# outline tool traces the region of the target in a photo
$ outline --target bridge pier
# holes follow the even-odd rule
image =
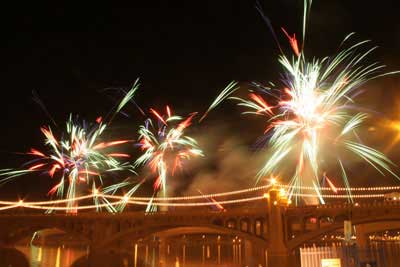
[[[359,249],[359,259],[361,262],[365,262],[369,260],[368,246],[369,244],[367,233],[365,227],[367,226],[365,225],[359,224],[361,225],[356,225],[356,242]]]
[[[168,239],[159,237],[158,239],[159,249],[159,262],[161,267],[167,266],[167,240]]]
[[[285,230],[282,212],[283,207],[281,207],[280,202],[279,191],[275,189],[271,189],[269,192],[268,205],[268,221],[269,219],[268,240],[269,242],[267,254],[267,261],[268,267],[273,267],[277,266],[282,267],[290,267],[290,259],[289,251],[285,243]]]
[[[254,266],[254,258],[253,247],[252,243],[248,240],[244,240],[245,250],[245,261],[244,265],[247,266]]]

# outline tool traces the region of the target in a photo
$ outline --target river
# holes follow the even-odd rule
[[[192,267],[196,266],[209,267],[222,266],[220,267],[237,266],[246,266],[245,252],[244,248],[239,250],[231,245],[223,245],[219,248],[215,245],[198,245],[194,247],[187,246],[183,252],[181,245],[177,246],[179,249],[169,246],[165,249],[166,253],[165,257],[167,264],[161,264],[159,252],[156,248],[142,245],[141,247],[135,246],[128,252],[119,255],[115,255],[112,259],[107,256],[111,262],[116,263],[107,267],[137,267],[152,266],[157,267],[161,266],[176,267]],[[78,259],[85,259],[89,251],[88,247],[45,246],[32,246],[15,246],[28,258],[31,267],[70,267]],[[371,242],[369,252],[370,259],[373,259],[374,267],[397,267],[400,260],[400,241],[395,242]],[[79,265],[79,267],[88,267],[95,266],[87,263],[83,265]],[[259,263],[253,262],[256,266],[265,266],[263,262]]]

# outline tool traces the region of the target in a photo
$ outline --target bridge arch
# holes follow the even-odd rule
[[[331,216],[327,215],[323,215],[319,217],[318,220],[319,227],[321,227],[321,228],[329,226],[335,223],[334,218]]]
[[[234,235],[250,241],[260,246],[267,247],[267,241],[261,236],[254,235],[248,232],[241,231],[238,229],[234,229],[224,226],[215,225],[209,224],[163,224],[152,227],[146,226],[142,226],[133,228],[117,233],[110,237],[104,240],[93,248],[95,250],[103,249],[115,242],[122,240],[128,237],[134,240],[143,239],[149,236],[156,235],[173,235],[197,233],[206,233]]]
[[[214,218],[216,219],[212,220],[212,223],[215,225],[219,226],[223,226],[224,224],[223,220],[220,218]]]
[[[226,225],[224,225],[228,228],[233,229],[237,229],[237,220],[234,218],[230,218],[226,220]]]
[[[255,236],[259,236],[260,237],[264,236],[264,234],[268,232],[267,225],[268,222],[263,218],[261,217],[259,217],[255,219],[253,228],[253,232]]]
[[[168,224],[163,224],[165,225],[150,228],[143,226],[130,229],[114,235],[100,243],[96,246],[91,248],[89,254],[75,260],[75,261],[71,266],[77,267],[80,266],[87,266],[87,262],[96,263],[102,261],[106,262],[110,258],[120,255],[124,256],[129,250],[130,254],[132,250],[120,248],[116,251],[113,247],[113,243],[128,239],[132,240],[131,244],[133,245],[133,241],[139,242],[149,237],[156,236],[162,239],[175,236],[194,234],[202,234],[229,235],[236,236],[244,241],[245,245],[248,240],[256,249],[267,249],[268,245],[267,240],[249,233],[241,231],[238,229],[232,229],[222,226],[207,224],[198,224],[194,226],[193,224],[182,224],[178,225]],[[215,242],[218,242],[216,238]]]
[[[17,231],[13,231],[8,234],[5,240],[7,244],[16,244],[24,240],[28,240],[29,242],[34,238],[39,238],[46,237],[54,235],[64,235],[78,237],[80,241],[89,244],[90,242],[89,238],[80,231],[73,231],[75,230],[60,227],[38,226],[28,226],[23,228],[19,228]]]
[[[12,222],[10,221],[5,221],[1,222],[0,227],[0,239],[3,243],[8,244],[14,244],[20,241],[26,239],[30,239],[37,232],[46,230],[49,233],[53,232],[64,233],[68,235],[76,235],[82,238],[83,241],[87,241],[90,240],[91,230],[90,225],[86,224],[84,220],[59,220],[59,218],[52,218],[51,220],[45,217],[34,217],[34,219],[26,220],[23,218],[20,220]]]
[[[239,227],[240,231],[248,233],[251,232],[251,222],[249,218],[245,217],[246,218],[241,218],[239,222]]]
[[[314,230],[318,228],[318,218],[313,215],[309,215],[305,217],[304,216],[302,223],[304,226],[304,231],[309,232]]]
[[[366,233],[369,233],[386,230],[387,229],[381,229],[388,227],[388,224],[384,224],[384,222],[391,222],[391,225],[396,229],[400,228],[400,214],[389,214],[391,215],[377,217],[369,216],[361,218],[356,218],[352,220],[352,224],[356,226],[361,225],[374,225],[374,228],[370,228]],[[301,235],[287,242],[287,248],[291,251],[299,247],[303,244],[307,242],[311,241],[323,235],[328,234],[337,230],[343,228],[343,220],[336,220],[337,217],[335,217],[335,221],[329,225]],[[393,222],[398,222],[394,225]]]
[[[337,223],[343,223],[344,221],[349,219],[349,215],[344,213],[342,213],[334,217],[334,222]]]

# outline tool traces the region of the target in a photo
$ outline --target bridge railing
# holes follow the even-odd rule
[[[287,211],[291,211],[293,210],[300,211],[298,210],[307,211],[311,211],[317,209],[347,209],[351,208],[354,209],[358,208],[379,207],[396,207],[396,208],[400,207],[400,201],[390,200],[391,201],[383,200],[381,201],[366,202],[346,203],[348,202],[342,203],[333,203],[321,205],[296,206],[290,206],[286,208]]]

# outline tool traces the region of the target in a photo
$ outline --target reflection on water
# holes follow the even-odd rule
[[[93,264],[83,261],[78,267],[104,266],[113,267],[154,267],[196,267],[200,266],[205,267],[214,267],[265,266],[265,261],[258,261],[253,260],[249,261],[249,257],[255,259],[260,257],[254,254],[248,255],[244,244],[234,244],[226,242],[205,242],[201,243],[191,242],[176,242],[179,240],[170,240],[174,243],[167,242],[154,244],[155,243],[132,243],[132,247],[112,251],[96,257],[98,261]],[[15,246],[18,250],[24,253],[29,260],[31,267],[69,267],[80,258],[86,260],[90,249],[85,247],[47,246],[32,246]],[[400,241],[395,242],[371,242],[366,257],[371,266],[382,267],[398,267],[400,260]],[[362,267],[363,260],[360,258],[358,262]],[[302,267],[312,266],[303,263]],[[362,252],[357,253],[359,257]]]
[[[39,244],[27,246],[16,246],[17,249],[24,253],[29,260],[32,267],[68,267],[74,264],[80,267],[102,266],[113,267],[195,267],[214,267],[265,266],[265,249],[254,246],[248,241],[235,236],[228,235],[226,236],[213,234],[205,235],[193,234],[195,235],[184,235],[172,237],[153,237],[143,240],[131,241],[125,240],[125,242],[118,244],[114,247],[110,247],[103,251],[91,251],[89,259],[89,248],[84,247],[66,246],[52,246]]]
[[[68,267],[72,265],[77,259],[87,254],[87,249],[80,247],[65,247],[61,246],[57,247],[51,246],[36,246],[32,245],[30,246],[17,246],[15,248],[24,253],[29,260],[31,267]]]
[[[365,248],[361,248],[354,244],[350,244],[348,245],[340,243],[329,246],[319,246],[313,245],[303,247],[305,248],[300,248],[300,257],[301,267],[320,267],[322,259],[336,258],[340,258],[342,266],[357,267],[364,267],[368,266],[373,267],[400,267],[400,241],[370,241],[369,246]]]
[[[378,267],[382,266],[383,267],[396,267],[400,266],[400,241],[388,241],[384,242],[380,241],[373,241],[375,242],[371,242],[370,246],[369,257],[373,259]]]

